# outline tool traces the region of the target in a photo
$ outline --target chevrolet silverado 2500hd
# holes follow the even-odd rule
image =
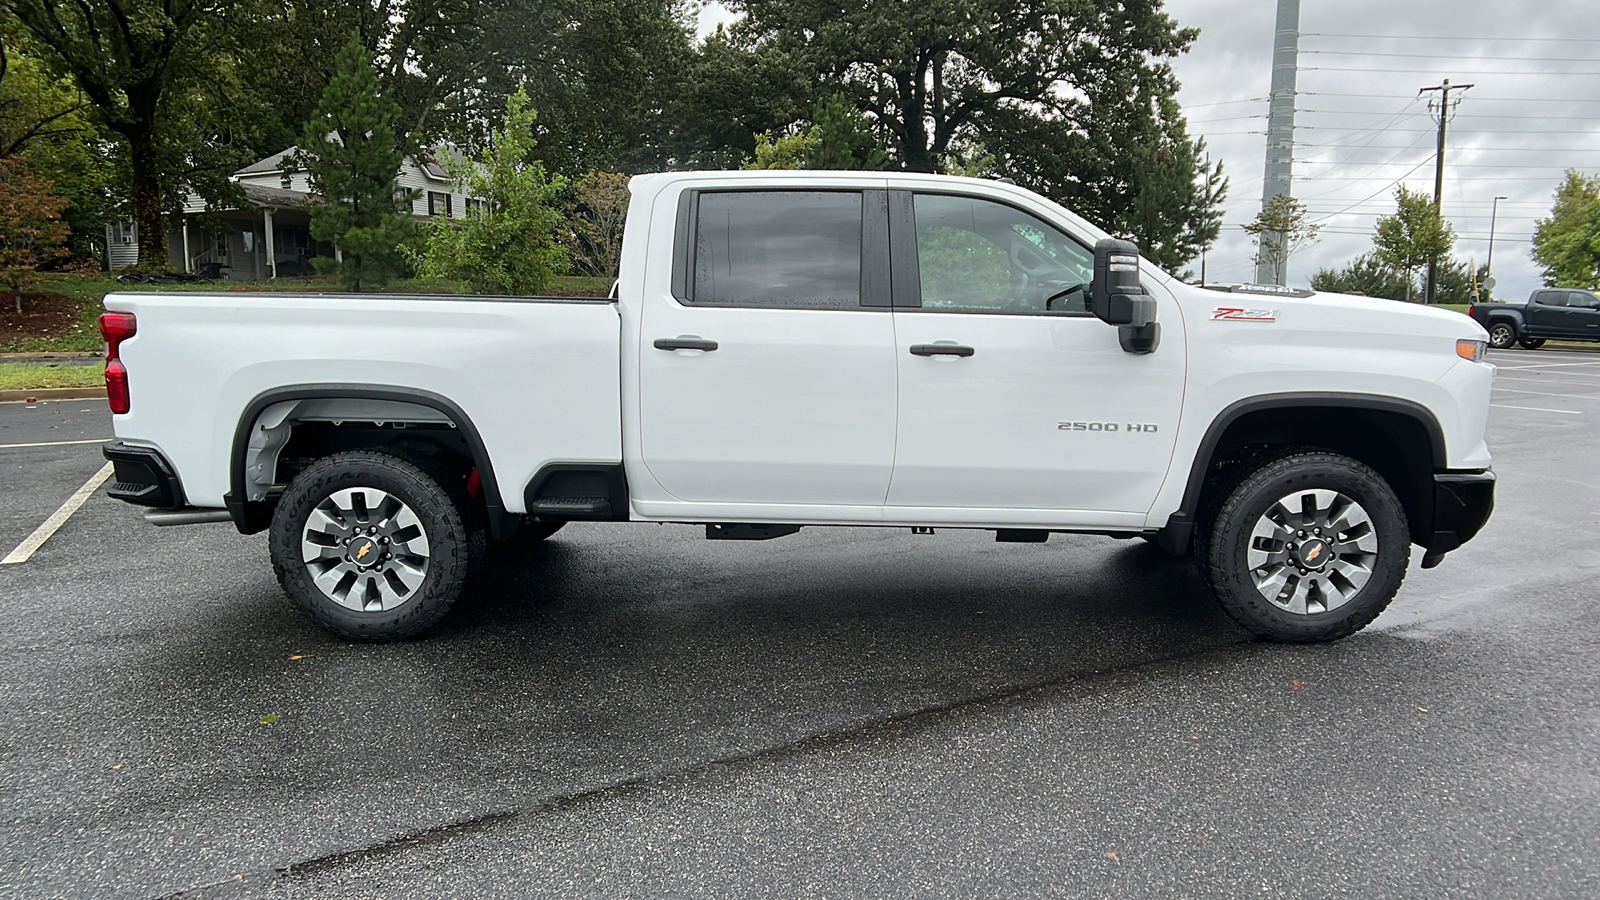
[[[1195,553],[1222,608],[1256,636],[1283,641],[1333,640],[1366,626],[1394,597],[1416,543],[1428,568],[1477,533],[1491,511],[1494,479],[1484,435],[1493,368],[1483,361],[1486,332],[1466,316],[1383,300],[1278,289],[1201,290],[1141,263],[1136,250],[1028,190],[991,181],[910,174],[767,172],[663,173],[633,178],[618,285],[611,300],[318,294],[115,293],[104,299],[108,387],[115,423],[113,496],[145,507],[157,525],[229,520],[243,533],[267,531],[272,565],[288,598],[316,622],[349,639],[390,640],[422,634],[448,611],[486,540],[539,541],[570,520],[703,523],[711,539],[767,539],[813,524],[990,529],[1003,541],[1041,541],[1058,532],[1147,537],[1172,554]]]

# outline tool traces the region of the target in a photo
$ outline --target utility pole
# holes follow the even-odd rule
[[[1278,0],[1272,66],[1262,204],[1263,211],[1274,197],[1291,192],[1300,0]],[[1287,259],[1279,259],[1275,265],[1258,262],[1254,281],[1259,284],[1285,284],[1287,280]],[[1285,240],[1280,233],[1263,233],[1260,240]]]
[[[1446,141],[1446,128],[1451,108],[1450,103],[1450,94],[1451,90],[1462,91],[1471,88],[1475,84],[1452,85],[1448,79],[1444,79],[1441,85],[1426,87],[1419,90],[1419,96],[1424,93],[1439,91],[1437,144],[1434,201],[1435,213],[1442,216],[1442,187],[1444,168]],[[1425,303],[1429,305],[1434,304],[1436,293],[1437,259],[1430,259],[1428,267]],[[1434,107],[1430,99],[1430,109]]]

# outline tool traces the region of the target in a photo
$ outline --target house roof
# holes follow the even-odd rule
[[[271,173],[283,170],[286,165],[290,168],[297,168],[294,164],[293,157],[298,151],[298,147],[292,146],[279,152],[266,157],[234,172],[234,176]],[[435,160],[445,157],[456,159],[464,158],[456,150],[441,146],[432,154],[419,160],[407,156],[406,161],[415,163],[430,177],[440,181],[448,181],[450,177],[448,171]]]
[[[303,192],[240,182],[239,186],[242,190],[247,201],[259,206],[305,208],[312,204],[321,202],[321,198]]]
[[[255,162],[246,167],[236,171],[235,175],[258,174],[278,171],[282,169],[287,157],[291,157],[299,148],[292,146],[282,151],[271,155]]]

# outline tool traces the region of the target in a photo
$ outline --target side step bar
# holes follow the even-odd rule
[[[232,523],[232,517],[227,509],[210,509],[190,507],[171,510],[147,510],[144,514],[145,520],[151,524],[163,527],[215,523]]]

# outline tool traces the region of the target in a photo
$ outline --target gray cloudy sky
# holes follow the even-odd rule
[[[1493,262],[1500,296],[1521,298],[1541,281],[1528,253],[1535,219],[1548,213],[1565,168],[1600,174],[1600,0],[1302,0],[1293,192],[1325,226],[1321,240],[1290,261],[1290,284],[1303,286],[1319,267],[1340,265],[1368,249],[1374,218],[1393,211],[1397,183],[1432,195],[1435,121],[1417,90],[1445,79],[1476,86],[1462,94],[1449,129],[1442,210],[1457,232],[1457,255],[1481,263],[1487,255],[1493,197],[1500,196]],[[1276,0],[1167,0],[1167,10],[1180,24],[1202,29],[1192,51],[1175,62],[1192,134],[1206,136],[1213,158],[1222,160],[1231,180],[1223,235],[1207,259],[1208,280],[1247,281],[1253,277],[1250,241],[1240,227],[1259,211]],[[713,2],[700,17],[703,30],[730,16]]]

